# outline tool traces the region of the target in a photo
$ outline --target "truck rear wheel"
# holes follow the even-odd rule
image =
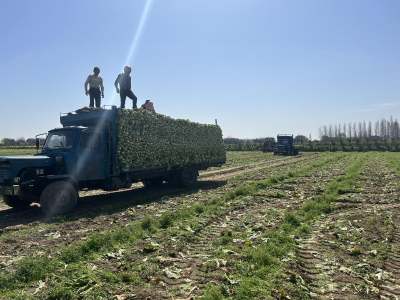
[[[196,184],[197,180],[197,171],[195,167],[191,166],[183,168],[179,172],[179,182],[182,187],[186,187],[187,188],[192,187]]]
[[[2,195],[4,203],[9,206],[15,208],[21,208],[31,206],[29,205],[33,202],[32,201],[26,200],[22,200],[20,197],[16,196]]]
[[[78,202],[78,193],[74,186],[68,182],[64,181],[57,181],[48,185],[43,191],[40,198],[40,203],[42,211],[48,216],[53,216],[65,214],[73,210]]]
[[[143,185],[146,187],[150,187],[161,186],[163,183],[163,178],[161,177],[155,177],[157,178],[152,178],[144,180],[142,180]]]

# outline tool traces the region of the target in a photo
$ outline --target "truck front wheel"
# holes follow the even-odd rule
[[[20,197],[16,196],[2,195],[4,203],[9,206],[15,208],[21,208],[31,206],[29,205],[33,202],[32,201],[24,200],[23,201]]]
[[[65,214],[73,210],[78,202],[78,193],[74,186],[68,182],[64,181],[57,181],[48,185],[43,191],[40,198],[40,203],[42,211],[48,216],[53,216]]]
[[[179,182],[182,187],[184,187],[188,188],[192,187],[196,184],[197,180],[197,171],[195,167],[191,166],[187,167],[186,167],[180,170],[179,175]]]

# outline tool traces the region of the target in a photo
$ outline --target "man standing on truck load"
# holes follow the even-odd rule
[[[133,109],[137,108],[137,98],[131,89],[131,79],[130,75],[131,71],[131,67],[129,66],[125,66],[124,68],[124,72],[118,75],[117,79],[115,81],[116,92],[121,94],[120,95],[121,103],[121,108],[125,108],[125,103],[126,97],[128,97],[133,100]],[[119,87],[118,89],[118,85],[119,83]]]
[[[141,108],[146,109],[150,111],[155,112],[154,105],[152,101],[150,100],[146,100],[144,104],[141,105]]]
[[[90,94],[90,102],[89,107],[94,107],[94,98],[96,101],[96,107],[100,107],[101,106],[100,89],[101,87],[101,97],[104,98],[104,90],[103,81],[102,77],[99,76],[100,70],[98,67],[95,67],[93,71],[94,73],[93,75],[89,75],[86,80],[84,86],[86,95]],[[89,91],[87,90],[87,86],[89,83]]]

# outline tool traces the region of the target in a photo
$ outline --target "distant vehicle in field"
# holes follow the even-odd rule
[[[277,139],[277,144],[275,148],[274,149],[274,155],[280,154],[285,155],[298,155],[299,153],[298,149],[295,148],[293,142],[293,135],[291,134],[278,134]]]
[[[276,142],[274,137],[267,137],[262,147],[261,146],[261,150],[263,153],[268,152],[273,152],[275,147],[276,147]]]

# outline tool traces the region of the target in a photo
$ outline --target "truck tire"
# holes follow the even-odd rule
[[[32,201],[26,200],[22,200],[20,197],[16,196],[2,195],[4,203],[9,206],[15,208],[21,208],[31,206],[29,205],[33,202]]]
[[[120,188],[119,181],[116,177],[111,177],[104,180],[103,181],[102,188],[104,191],[108,191],[117,190]]]
[[[57,181],[48,185],[43,191],[40,198],[40,203],[42,211],[44,212],[46,216],[53,216],[60,215],[68,213],[74,209],[78,201],[78,193],[74,186],[68,182],[64,181]]]
[[[191,166],[183,168],[179,172],[179,182],[181,187],[189,188],[194,186],[196,184],[197,180],[197,171],[195,167]]]
[[[157,178],[152,178],[144,180],[142,180],[143,185],[146,187],[150,187],[161,186],[163,183],[163,178],[161,177],[155,177]]]

